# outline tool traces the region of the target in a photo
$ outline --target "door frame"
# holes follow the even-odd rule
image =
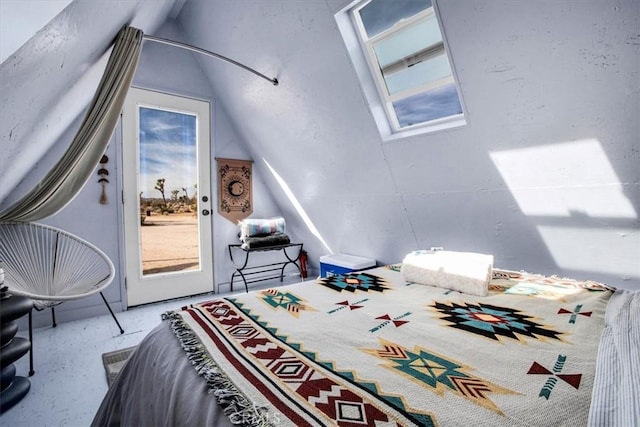
[[[211,101],[148,89],[131,87],[121,115],[119,150],[121,150],[121,170],[120,177],[122,196],[121,204],[122,226],[122,254],[121,259],[123,283],[123,301],[127,307],[215,291],[213,251],[213,200],[211,196],[213,189],[211,170],[212,108]],[[200,269],[181,272],[163,273],[142,277],[139,249],[135,250],[136,254],[132,257],[133,247],[140,247],[139,225],[132,231],[132,222],[139,224],[139,214],[133,209],[127,211],[131,203],[135,203],[139,211],[139,198],[137,192],[137,184],[139,172],[139,118],[137,109],[140,104],[172,111],[192,111],[188,108],[181,108],[182,104],[169,106],[162,102],[147,101],[147,97],[157,97],[165,101],[169,99],[193,101],[206,105],[206,113],[199,114],[198,135],[198,142],[196,146],[198,150],[198,208],[196,213],[199,225],[199,237]],[[153,298],[135,289],[136,281],[145,282],[165,282],[170,289],[162,289]],[[180,293],[177,286],[178,282],[198,282],[197,290],[190,290],[187,295]],[[129,140],[127,132],[131,132],[131,125],[135,128],[135,147],[126,146]],[[134,124],[124,114],[135,108]],[[131,187],[131,182],[135,182],[136,190],[126,190]],[[209,215],[203,215],[203,209],[209,210]],[[128,177],[132,170],[136,177]],[[207,196],[207,201],[203,202],[203,196]],[[138,270],[139,274],[135,274],[134,267]],[[135,150],[131,159],[131,150]]]

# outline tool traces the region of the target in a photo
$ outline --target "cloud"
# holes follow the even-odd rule
[[[160,197],[160,193],[154,189],[157,179],[165,178],[165,195],[169,196],[172,189],[181,191],[184,186],[192,195],[197,178],[196,117],[192,115],[187,114],[149,108],[140,108],[140,177],[139,190],[147,197]]]
[[[408,18],[432,6],[430,0],[374,0],[362,8],[360,14],[369,38],[391,27],[399,20]]]

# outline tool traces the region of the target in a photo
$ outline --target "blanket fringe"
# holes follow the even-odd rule
[[[223,412],[234,425],[253,427],[270,427],[274,425],[269,420],[267,407],[258,407],[243,395],[212,359],[196,335],[179,313],[170,311],[162,314],[162,320],[168,320],[173,331],[187,354],[188,359],[194,366],[198,374],[205,379],[209,392],[215,396],[217,403],[223,407]]]

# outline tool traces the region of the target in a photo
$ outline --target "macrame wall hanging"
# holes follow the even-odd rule
[[[239,221],[247,217],[253,212],[252,191],[252,161],[231,159],[217,158],[218,178],[218,212],[222,216],[235,224]]]

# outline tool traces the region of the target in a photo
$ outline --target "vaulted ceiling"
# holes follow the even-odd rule
[[[385,143],[380,137],[333,16],[350,2],[346,0],[197,1],[142,0],[113,3],[76,0],[2,63],[0,70],[2,156],[0,160],[0,200],[7,200],[26,183],[34,168],[44,170],[59,148],[60,137],[73,131],[97,84],[109,45],[125,23],[141,29],[147,34],[169,33],[185,42],[232,57],[280,80],[278,87],[227,64],[198,57],[189,62],[212,88],[213,98],[255,167],[277,208],[286,216],[314,259],[330,251],[368,256],[382,262],[397,262],[410,250],[434,246],[493,254],[501,267],[598,279],[623,286],[640,287],[640,233],[639,108],[638,31],[640,8],[638,0],[621,0],[614,5],[597,1],[530,2],[441,0],[437,3],[469,117],[467,127]],[[181,65],[150,60],[154,67],[140,70],[140,81]],[[309,218],[307,222],[279,185],[272,170],[283,179]]]

